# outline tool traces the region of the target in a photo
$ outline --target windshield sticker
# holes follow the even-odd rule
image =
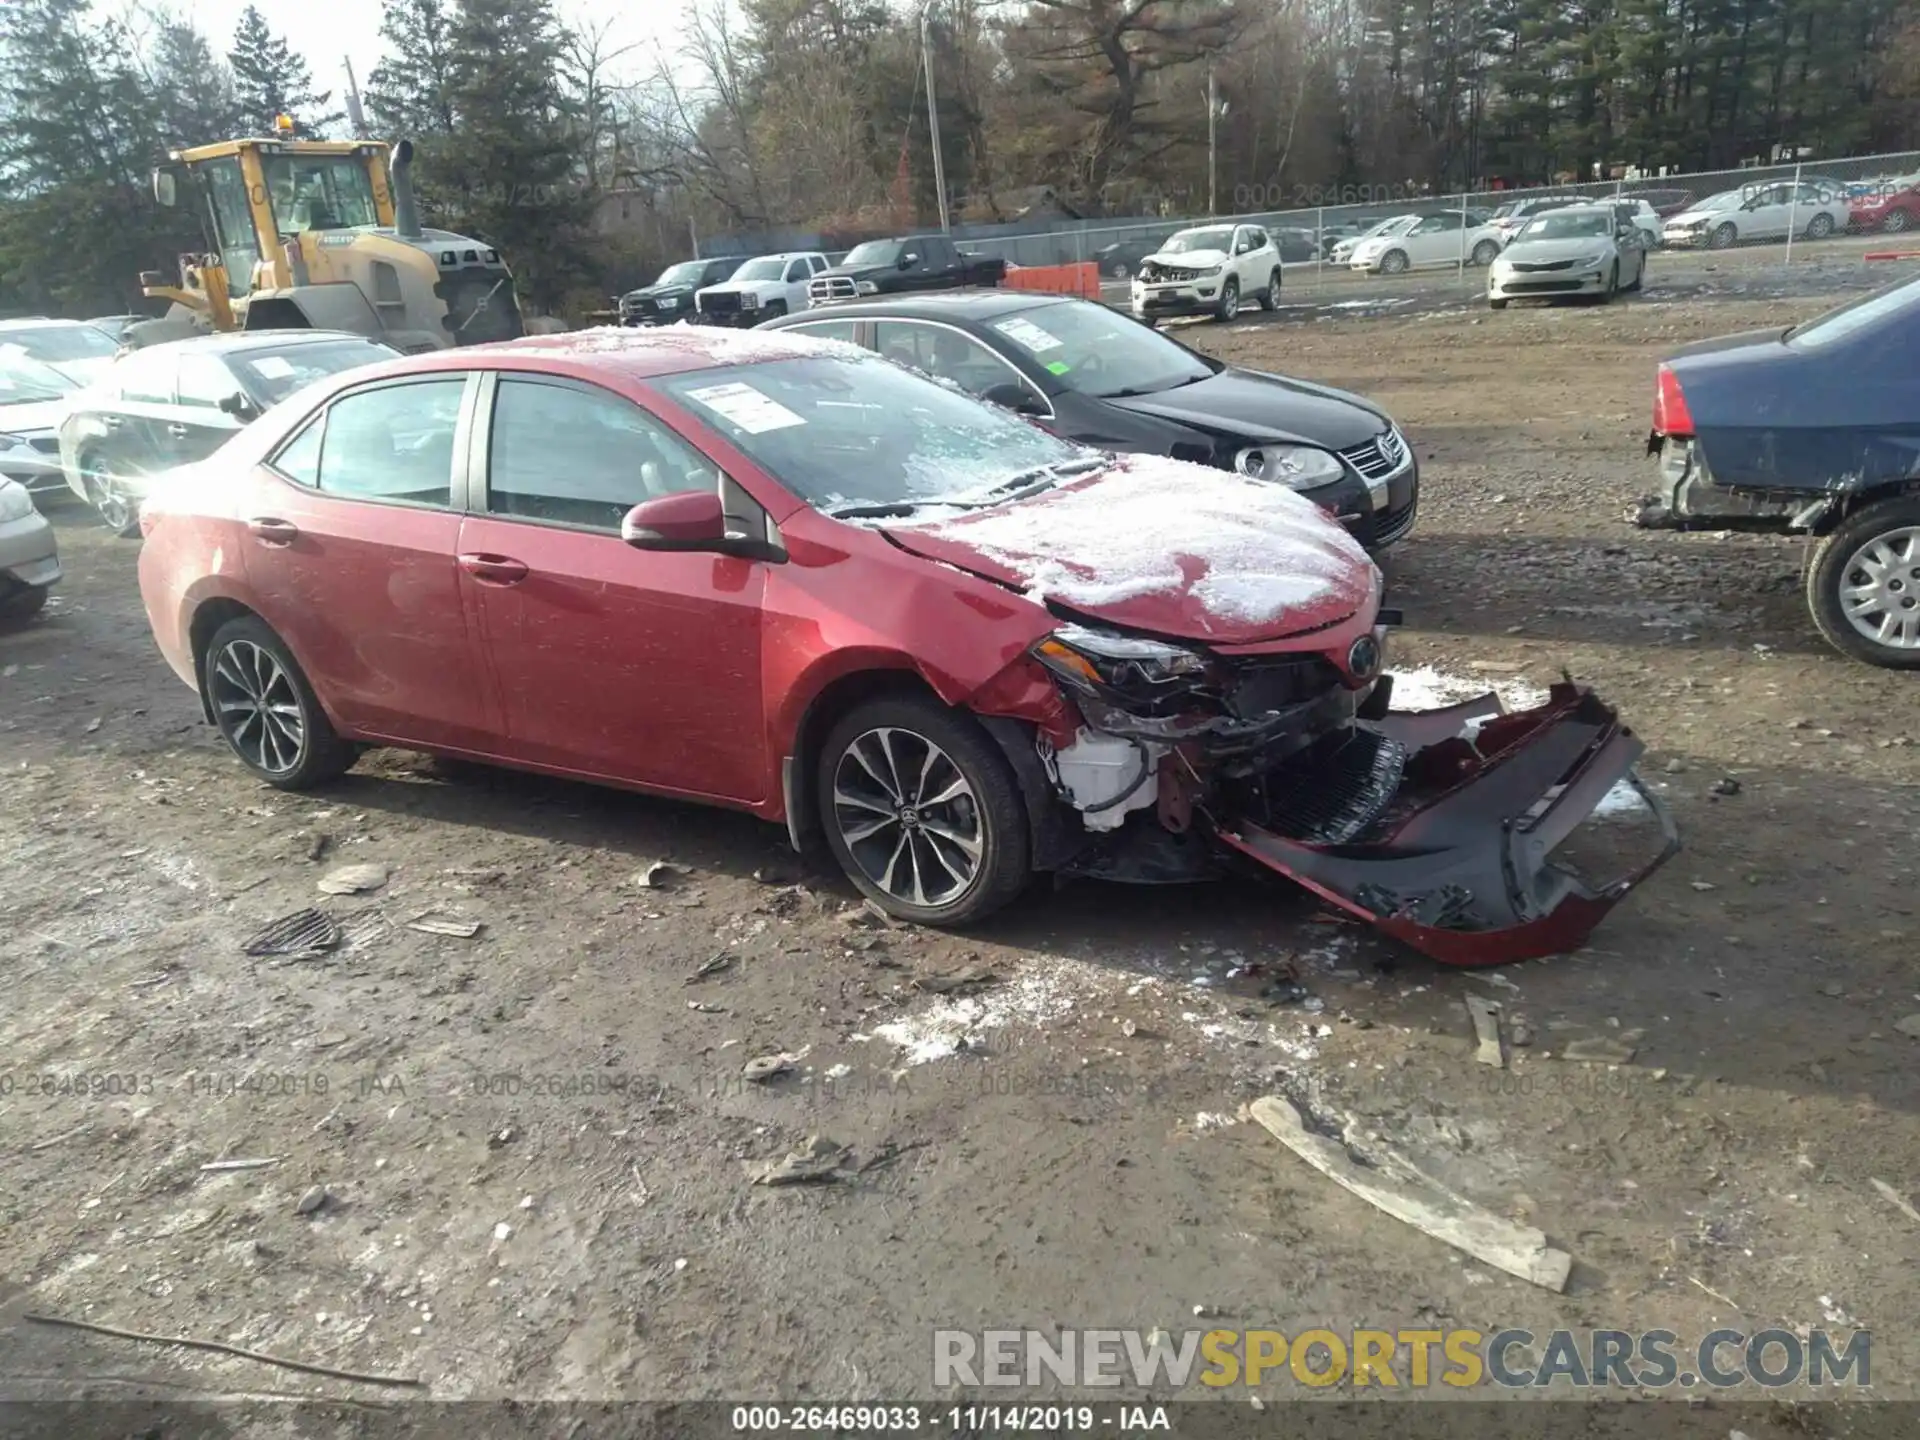
[[[1047,363],[1045,368],[1050,372],[1056,375],[1064,375],[1070,372],[1072,367],[1066,362],[1057,360]]]
[[[805,424],[804,418],[746,383],[731,383],[688,390],[686,395],[752,435]]]
[[[285,357],[269,354],[254,358],[252,364],[257,373],[265,378],[278,379],[286,378],[294,373],[294,366]]]
[[[1060,347],[1062,343],[1056,336],[1029,320],[1019,317],[996,323],[995,328],[1030,351],[1040,353]]]

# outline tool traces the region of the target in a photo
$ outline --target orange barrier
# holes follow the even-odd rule
[[[1920,251],[1887,251],[1885,252],[1870,252],[1864,255],[1863,259],[1870,262],[1879,261],[1895,261],[1920,259]]]
[[[1097,264],[1092,262],[1070,264],[1027,267],[1008,266],[1003,283],[1004,288],[1074,296],[1095,300],[1100,299],[1100,278]]]

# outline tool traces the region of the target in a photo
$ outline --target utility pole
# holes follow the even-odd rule
[[[943,234],[950,234],[951,230],[941,137],[935,90],[935,76],[930,34],[930,15],[935,0],[924,0],[919,17],[920,39],[925,76],[929,130],[940,223]]]
[[[1214,59],[1210,57],[1207,63],[1208,164],[1208,213],[1210,217],[1217,214],[1217,121],[1219,112]]]
[[[346,96],[347,117],[352,128],[352,135],[354,139],[364,138],[367,132],[360,94],[350,57],[343,57],[348,81]]]

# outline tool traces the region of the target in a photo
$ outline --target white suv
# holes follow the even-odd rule
[[[759,257],[746,262],[725,281],[697,290],[694,299],[697,320],[702,323],[751,326],[771,318],[808,308],[807,286],[813,276],[830,267],[826,256],[818,252],[790,252]]]
[[[1282,267],[1278,250],[1264,228],[1252,224],[1228,224],[1202,226],[1177,232],[1141,262],[1131,285],[1131,306],[1134,316],[1149,322],[1173,315],[1211,314],[1221,320],[1231,320],[1249,297],[1269,311],[1277,306],[1282,284]]]

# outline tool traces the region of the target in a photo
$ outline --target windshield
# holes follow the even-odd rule
[[[982,503],[982,493],[1018,479],[1046,480],[1039,467],[1094,460],[1095,453],[1070,444],[1007,412],[881,359],[820,356],[682,373],[655,382],[762,466],[798,497],[830,513],[852,508],[913,506],[945,502]]]
[[[781,280],[787,261],[780,257],[764,257],[750,261],[735,271],[730,278],[734,281]]]
[[[1699,212],[1716,211],[1738,207],[1743,201],[1742,192],[1734,191],[1717,194],[1697,203],[1693,208]]]
[[[851,266],[881,265],[894,263],[902,248],[900,242],[892,240],[877,240],[862,243],[849,251],[842,263]]]
[[[1174,254],[1204,251],[1230,251],[1232,242],[1232,229],[1225,227],[1180,232],[1171,237],[1162,248],[1162,253]]]
[[[1420,217],[1416,215],[1408,215],[1392,218],[1382,222],[1369,231],[1364,238],[1371,238],[1401,233],[1419,222]]]
[[[1910,310],[1920,312],[1920,277],[1864,297],[1786,332],[1786,342],[1797,348],[1817,348],[1839,341]]]
[[[1549,240],[1588,237],[1608,237],[1611,233],[1610,217],[1604,214],[1555,212],[1544,215],[1528,224],[1519,236],[1521,240]]]
[[[277,229],[282,235],[378,225],[371,180],[364,160],[353,156],[294,155],[263,156],[263,166]]]
[[[1033,357],[1070,389],[1098,399],[1147,394],[1208,378],[1215,371],[1171,339],[1104,306],[1080,300],[1042,306],[991,322],[991,328]]]
[[[0,406],[41,402],[61,399],[78,388],[75,381],[35,360],[16,347],[0,343]]]
[[[350,369],[399,357],[400,351],[374,340],[342,340],[335,342],[315,342],[288,346],[284,349],[249,350],[232,353],[226,358],[250,395],[268,407],[310,383]]]
[[[57,365],[77,361],[112,358],[117,352],[117,342],[103,331],[89,324],[74,323],[70,325],[48,326],[43,328],[15,327],[0,331],[0,346],[16,347],[33,359]]]
[[[655,283],[662,286],[671,285],[692,285],[698,283],[705,273],[708,262],[702,261],[688,261],[670,266],[660,274]]]

